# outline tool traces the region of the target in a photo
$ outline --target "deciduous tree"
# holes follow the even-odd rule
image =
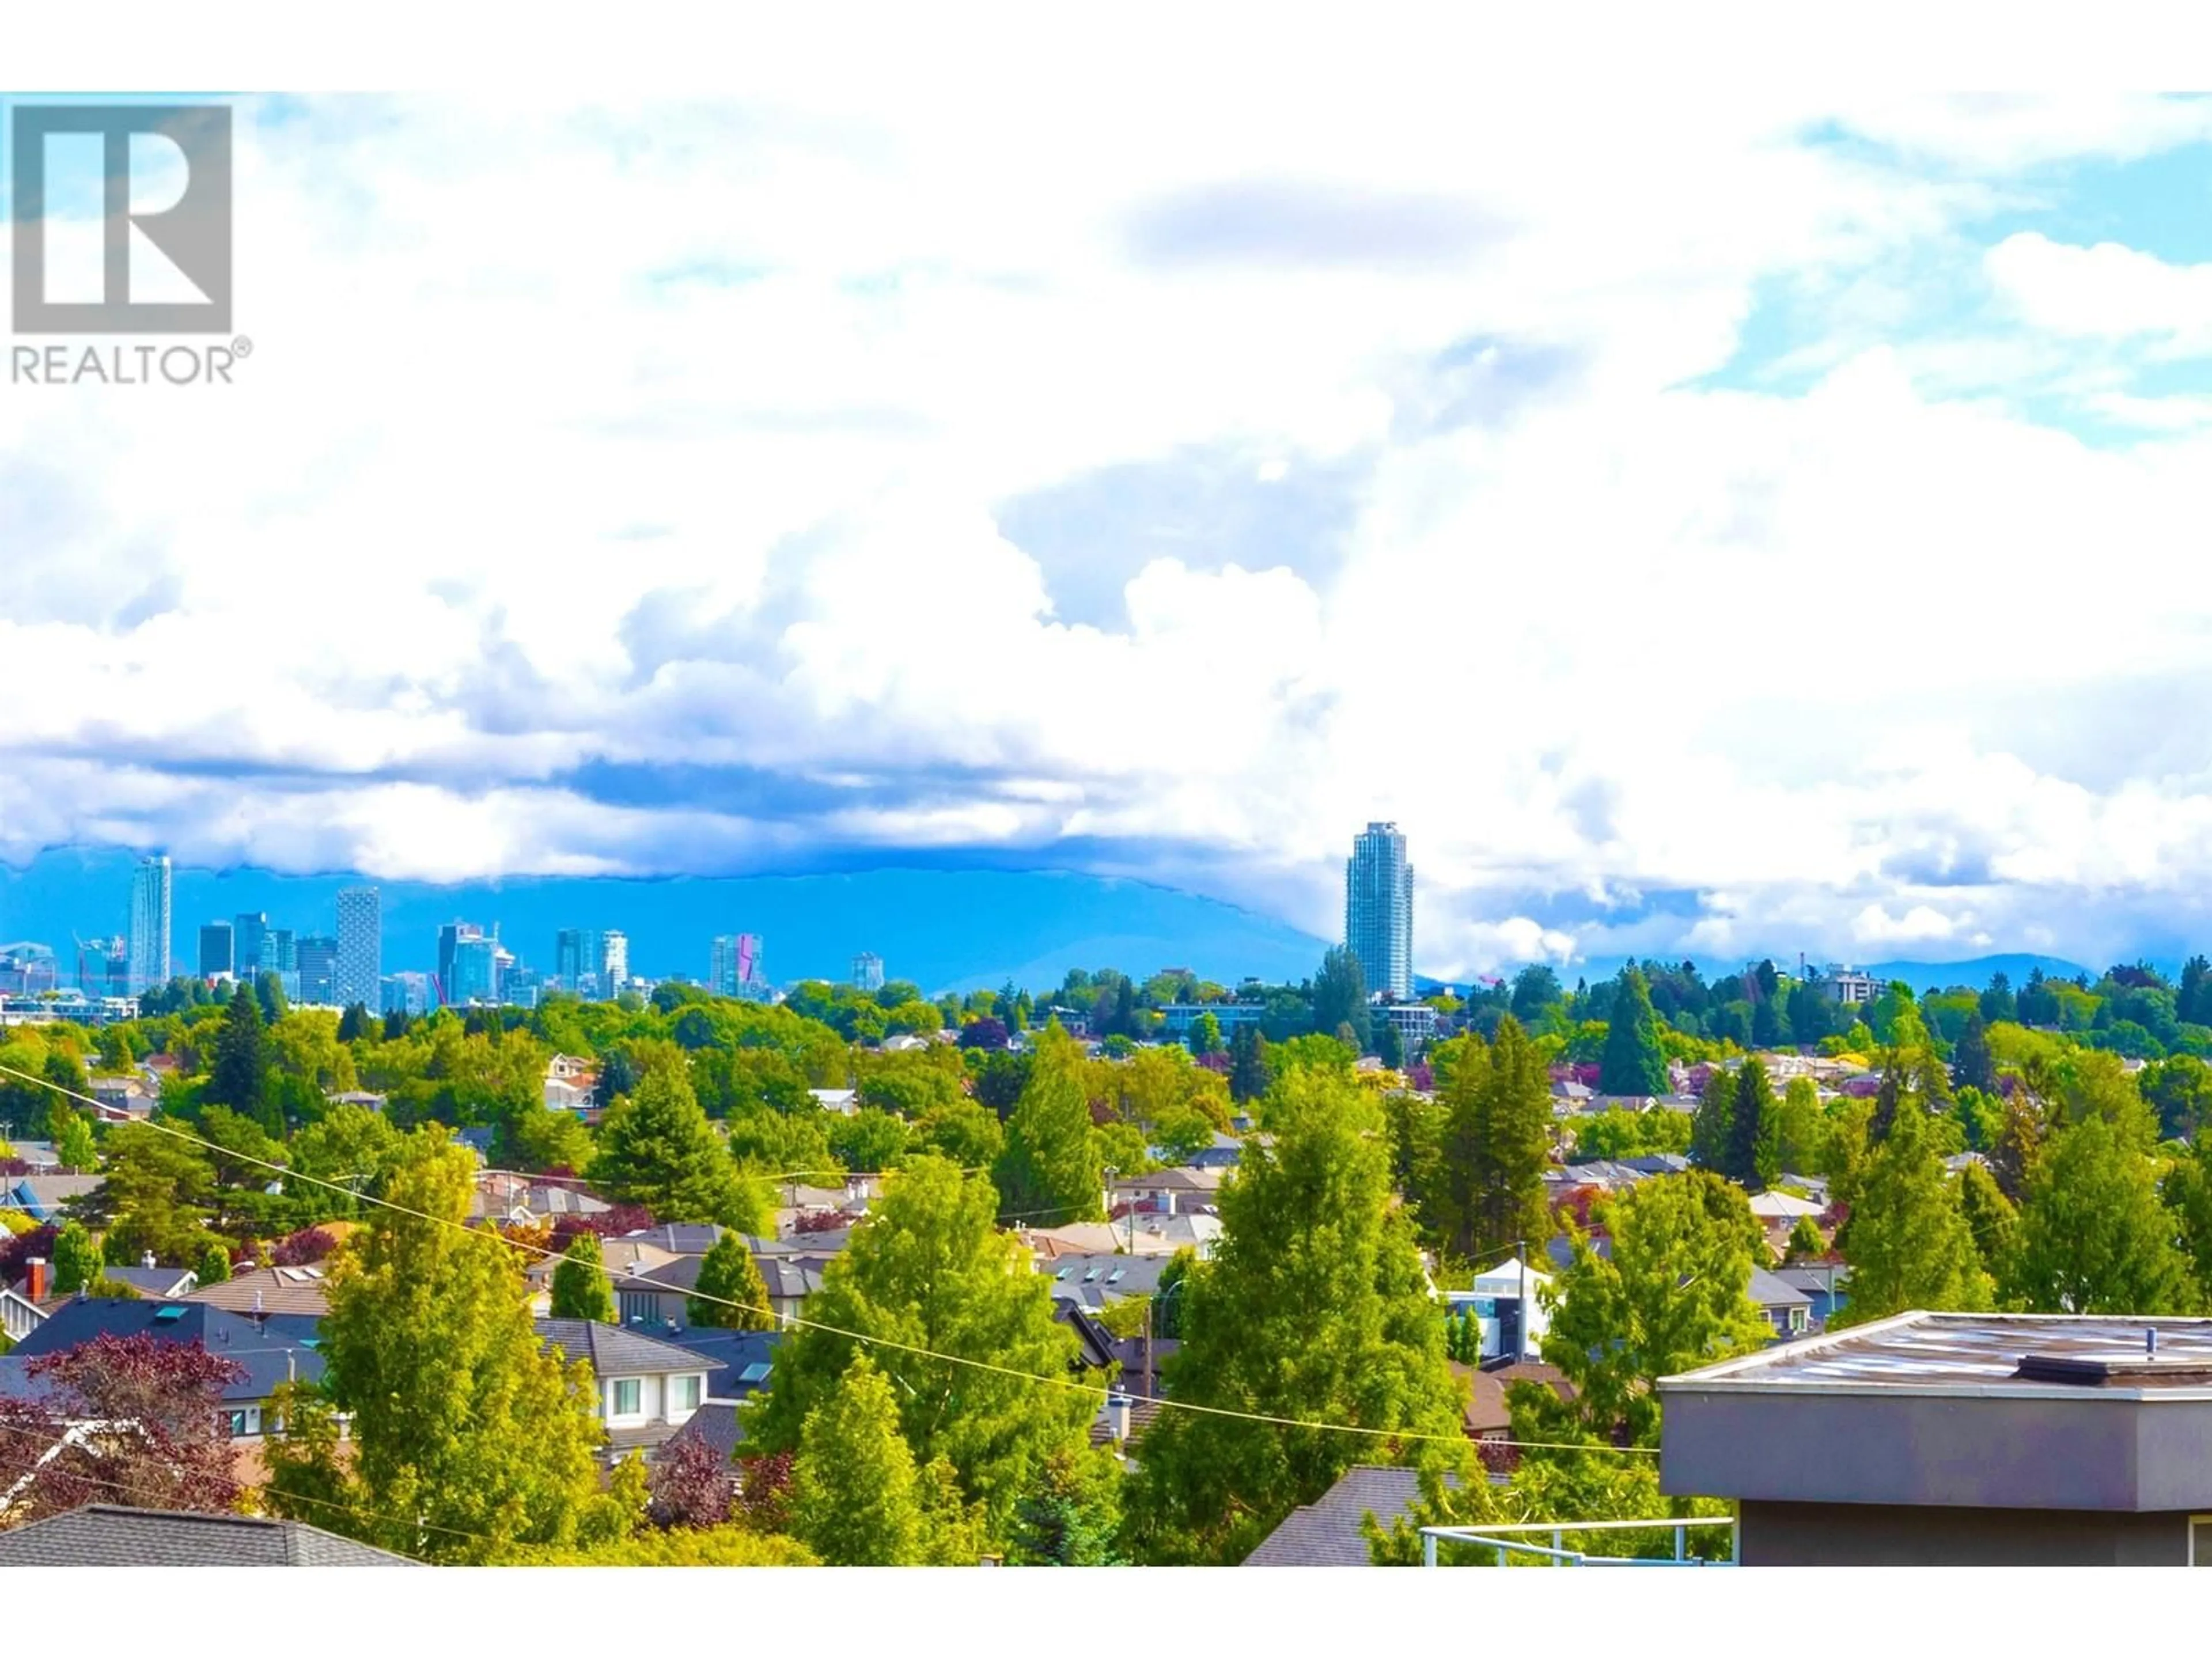
[[[1911,1309],[1952,1311],[1987,1310],[1992,1304],[1994,1290],[1942,1161],[1928,1139],[1928,1114],[1909,1100],[1898,1109],[1890,1133],[1872,1154],[1851,1206],[1849,1221],[1838,1243],[1852,1270],[1849,1304],[1831,1322],[1856,1324]]]
[[[617,1311],[599,1239],[595,1235],[585,1231],[572,1240],[551,1276],[550,1306],[551,1317],[617,1323]]]
[[[1084,1055],[1075,1041],[1054,1027],[1038,1036],[1030,1078],[1006,1126],[1006,1145],[994,1170],[1002,1214],[1008,1220],[1024,1219],[1035,1227],[1103,1218],[1103,1176],[1093,1137]]]

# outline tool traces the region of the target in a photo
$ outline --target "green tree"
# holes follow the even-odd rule
[[[2137,1108],[2138,1116],[2117,1121],[2095,1113],[2055,1133],[2029,1174],[2021,1218],[2018,1294],[2029,1311],[2147,1316],[2196,1312],[2199,1290],[2177,1241],[2176,1218],[2159,1201],[2148,1110]]]
[[[552,1273],[550,1290],[550,1313],[553,1317],[617,1323],[617,1315],[598,1236],[584,1231],[574,1237]]]
[[[1793,1261],[1817,1258],[1825,1255],[1828,1245],[1810,1215],[1799,1215],[1795,1221],[1785,1246],[1785,1259]]]
[[[700,1327],[751,1331],[769,1331],[775,1324],[765,1282],[744,1237],[726,1230],[704,1256],[695,1286],[696,1294],[686,1300],[690,1323]]]
[[[64,1296],[94,1285],[104,1277],[106,1265],[100,1243],[79,1221],[70,1220],[63,1224],[53,1245],[54,1291]]]
[[[1761,1190],[1771,1182],[1779,1170],[1779,1111],[1765,1066],[1758,1057],[1753,1055],[1738,1069],[1731,1103],[1724,1172],[1750,1190]]]
[[[1036,1486],[1017,1502],[1012,1538],[1012,1558],[1019,1564],[1073,1566],[1125,1565],[1116,1546],[1121,1522],[1121,1489],[1124,1478],[1111,1453],[1103,1449],[1058,1451],[1044,1462]]]
[[[1771,1328],[1748,1295],[1751,1272],[1763,1243],[1744,1193],[1714,1174],[1701,1170],[1645,1181],[1598,1205],[1595,1214],[1613,1239],[1610,1257],[1600,1255],[1589,1237],[1571,1224],[1571,1261],[1540,1294],[1553,1310],[1541,1354],[1574,1384],[1576,1398],[1562,1402],[1547,1388],[1513,1395],[1517,1425],[1525,1409],[1544,1431],[1528,1437],[1656,1445],[1661,1414],[1656,1380],[1752,1351],[1771,1337]]]
[[[592,1409],[596,1389],[588,1364],[546,1349],[535,1331],[515,1251],[495,1235],[466,1227],[476,1164],[471,1154],[434,1130],[413,1135],[387,1180],[389,1200],[331,1261],[320,1336],[325,1397],[303,1416],[307,1432],[268,1443],[270,1504],[278,1512],[424,1558],[455,1563],[491,1562],[517,1545],[569,1545],[589,1533],[605,1510],[593,1456],[605,1435]],[[340,1468],[319,1413],[350,1413],[351,1468]],[[343,1509],[308,1501],[337,1494]]]
[[[1249,1021],[1237,1024],[1231,1042],[1231,1064],[1229,1080],[1232,1100],[1245,1104],[1263,1096],[1271,1083],[1267,1041],[1257,1023]]]
[[[1832,1322],[1860,1323],[1914,1308],[1945,1311],[1984,1311],[1992,1306],[1993,1287],[1940,1156],[1928,1139],[1928,1115],[1909,1102],[1897,1112],[1889,1135],[1871,1154],[1839,1244],[1852,1269],[1849,1304]]]
[[[2212,1067],[2197,1054],[2181,1054],[2146,1066],[2137,1079],[2142,1097],[2156,1111],[2160,1135],[2170,1139],[2193,1140],[2202,1128],[2212,1125]]]
[[[769,1231],[770,1207],[757,1182],[743,1176],[701,1107],[688,1079],[673,1064],[650,1066],[632,1091],[617,1099],[600,1125],[596,1153],[586,1172],[594,1187],[612,1202],[642,1206],[657,1221],[715,1223],[757,1234]]]
[[[1610,1005],[1606,1040],[1601,1056],[1599,1091],[1616,1096],[1656,1097],[1669,1092],[1668,1074],[1647,980],[1632,963],[1622,968]]]
[[[1985,1023],[1978,1007],[1967,1017],[1954,1048],[1952,1064],[1952,1080],[1960,1089],[1971,1087],[1988,1093],[1996,1088],[1994,1060],[1990,1048]]]
[[[80,1201],[88,1220],[106,1226],[107,1244],[121,1260],[133,1260],[149,1249],[161,1261],[179,1262],[195,1259],[206,1237],[207,1205],[215,1194],[215,1174],[207,1158],[191,1145],[151,1123],[116,1124],[107,1133],[106,1183],[87,1201]]]
[[[1219,1199],[1224,1231],[1213,1261],[1190,1267],[1178,1292],[1182,1347],[1166,1364],[1166,1392],[1188,1405],[1438,1437],[1420,1443],[1424,1454],[1465,1467],[1460,1396],[1443,1356],[1443,1334],[1405,1218],[1389,1208],[1389,1159],[1379,1109],[1365,1091],[1338,1073],[1317,1069],[1281,1079],[1267,1103],[1273,1144],[1247,1143],[1237,1176]],[[1296,1506],[1316,1500],[1354,1462],[1389,1455],[1388,1443],[1336,1431],[1188,1411],[1164,1413],[1148,1431],[1129,1504],[1129,1535],[1139,1559],[1165,1563],[1238,1562]]]
[[[2020,1220],[2016,1207],[2008,1200],[1988,1170],[1980,1164],[1969,1162],[1962,1168],[1957,1179],[1958,1204],[1983,1269],[1996,1287],[2009,1286],[2017,1279],[2017,1257],[2020,1246]]]
[[[98,1156],[94,1133],[88,1121],[81,1115],[71,1114],[66,1125],[60,1132],[56,1145],[56,1155],[64,1168],[83,1173],[91,1173],[97,1166]]]
[[[1406,1057],[1402,1038],[1395,1023],[1385,1017],[1374,1022],[1375,1036],[1374,1044],[1376,1055],[1385,1067],[1393,1070],[1403,1068]]]
[[[1005,1147],[993,1171],[1006,1220],[1025,1219],[1032,1225],[1047,1226],[1103,1218],[1103,1176],[1092,1131],[1085,1060],[1080,1046],[1054,1026],[1038,1036],[1030,1078],[1006,1125]]]
[[[1720,1066],[1714,1066],[1703,1089],[1700,1105],[1693,1115],[1689,1157],[1699,1168],[1725,1174],[1729,1167],[1736,1084],[1734,1077]]]
[[[1212,1012],[1200,1013],[1193,1022],[1189,1028],[1188,1046],[1194,1055],[1201,1057],[1219,1052],[1222,1047],[1222,1041],[1219,1020]]]
[[[983,1505],[988,1533],[1003,1537],[1016,1498],[1033,1486],[1041,1460],[1084,1440],[1103,1391],[1073,1386],[1073,1336],[1053,1316],[1048,1279],[1032,1272],[1022,1244],[994,1228],[997,1200],[989,1181],[926,1154],[887,1179],[883,1195],[808,1300],[808,1325],[787,1334],[778,1349],[774,1387],[744,1407],[747,1439],[764,1452],[797,1450],[805,1418],[829,1396],[866,1341],[882,1341],[877,1361],[895,1381],[901,1426],[917,1466],[925,1470],[941,1456],[955,1469],[966,1498]]]
[[[233,1276],[228,1249],[218,1241],[210,1240],[203,1248],[197,1261],[195,1271],[198,1284],[204,1286],[227,1281]]]
[[[256,1121],[271,1137],[282,1139],[284,1124],[271,1097],[262,1013],[258,1000],[248,988],[241,984],[234,992],[216,1040],[213,1063],[201,1097],[204,1104],[222,1104]]]
[[[1542,1056],[1512,1015],[1500,1022],[1476,1087],[1476,1115],[1472,1133],[1462,1139],[1455,1127],[1451,1146],[1456,1158],[1463,1146],[1471,1155],[1470,1202],[1473,1219],[1463,1255],[1485,1260],[1511,1246],[1525,1251],[1540,1247],[1552,1231],[1543,1180],[1549,1157],[1553,1122],[1548,1075]]]
[[[1368,1051],[1370,1035],[1368,990],[1359,957],[1346,945],[1328,949],[1313,985],[1313,1027],[1318,1032],[1340,1034],[1340,1027],[1350,1026],[1352,1033],[1351,1044],[1356,1054]]]
[[[901,1430],[899,1409],[890,1383],[865,1354],[856,1355],[827,1394],[805,1416],[793,1471],[791,1533],[828,1565],[888,1566],[917,1564],[924,1554],[926,1527],[913,1454]]]
[[[1777,1163],[1778,1171],[1808,1174],[1817,1170],[1827,1134],[1815,1085],[1808,1076],[1792,1078],[1785,1086],[1780,1104],[1777,1138]]]

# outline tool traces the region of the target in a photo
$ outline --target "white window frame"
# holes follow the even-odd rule
[[[667,1409],[672,1420],[677,1412],[696,1413],[703,1396],[703,1378],[695,1374],[671,1376],[667,1382],[668,1393]]]
[[[635,1377],[611,1379],[611,1386],[610,1415],[613,1417],[634,1417],[642,1414],[642,1379]],[[630,1404],[624,1407],[623,1391],[625,1388],[631,1391]]]

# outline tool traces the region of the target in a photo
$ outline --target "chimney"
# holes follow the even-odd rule
[[[33,1303],[44,1303],[50,1292],[50,1279],[49,1262],[44,1258],[30,1258],[27,1263],[27,1295]]]
[[[142,1255],[141,1267],[149,1270],[154,1269],[157,1265],[155,1254],[149,1249]]]
[[[1117,1444],[1126,1443],[1129,1437],[1131,1424],[1131,1398],[1127,1394],[1117,1392],[1109,1396],[1108,1407],[1112,1436]]]

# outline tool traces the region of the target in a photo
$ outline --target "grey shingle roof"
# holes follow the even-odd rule
[[[1752,1270],[1748,1289],[1752,1300],[1762,1309],[1795,1305],[1808,1306],[1812,1298],[1803,1289],[1755,1265]]]
[[[32,1386],[22,1370],[34,1357],[72,1349],[104,1334],[122,1337],[147,1334],[165,1341],[202,1346],[211,1355],[241,1364],[246,1376],[224,1387],[223,1399],[236,1405],[266,1400],[278,1384],[292,1378],[310,1383],[322,1376],[325,1362],[311,1343],[315,1322],[295,1316],[276,1316],[258,1326],[253,1319],[199,1303],[75,1297],[56,1305],[46,1321],[20,1340],[12,1353],[0,1361],[0,1394],[27,1397]]]
[[[702,1405],[663,1447],[661,1455],[668,1455],[679,1443],[701,1443],[713,1451],[722,1464],[728,1464],[744,1438],[735,1401],[713,1401]]]
[[[593,1321],[546,1318],[532,1322],[542,1341],[560,1346],[569,1359],[586,1358],[599,1378],[691,1372],[709,1369],[702,1357],[673,1344],[621,1327]]]
[[[104,1278],[127,1283],[151,1297],[164,1297],[182,1285],[187,1291],[193,1286],[193,1276],[190,1269],[161,1267],[149,1268],[134,1266],[109,1266],[104,1269]]]
[[[1408,1514],[1419,1492],[1418,1472],[1404,1468],[1357,1466],[1351,1469],[1316,1504],[1296,1510],[1245,1559],[1246,1566],[1366,1566],[1371,1565],[1362,1527],[1363,1516],[1371,1510],[1383,1527]]]
[[[94,1504],[0,1534],[0,1566],[413,1566],[420,1564],[297,1522]]]

